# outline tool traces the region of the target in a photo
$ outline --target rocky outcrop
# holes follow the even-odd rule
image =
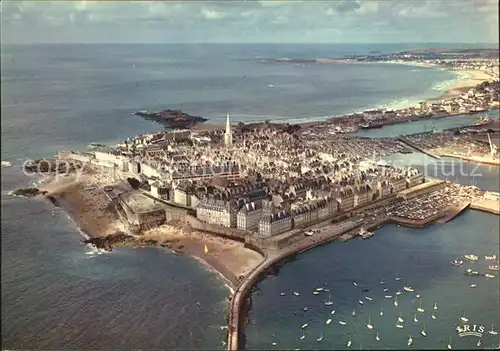
[[[90,238],[84,241],[85,244],[89,244],[93,245],[97,248],[103,249],[107,251],[112,251],[113,247],[122,244],[129,244],[136,243],[136,239],[134,237],[121,232],[117,233],[111,234],[105,237],[100,237]]]
[[[12,191],[12,193],[10,194],[17,196],[32,197],[42,195],[44,195],[48,192],[44,191],[40,191],[38,188],[32,187],[26,187],[28,188],[23,188]]]
[[[134,114],[149,120],[152,120],[165,126],[169,128],[183,129],[192,127],[197,124],[207,121],[207,119],[202,117],[196,116],[192,116],[183,112],[180,110],[171,110],[169,109],[158,112],[154,112],[152,113],[141,111]]]

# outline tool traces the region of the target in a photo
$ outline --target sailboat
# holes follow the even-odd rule
[[[365,296],[365,299],[369,301],[370,301],[374,300],[370,297],[369,296]]]
[[[350,339],[349,339],[347,343],[347,347],[350,347],[352,343]]]
[[[369,330],[373,329],[373,325],[371,323],[371,319],[369,316],[368,324],[366,325],[368,329],[371,329]]]
[[[399,305],[398,300],[396,295],[394,302],[393,303],[395,307],[398,307]]]
[[[303,329],[307,328],[308,325],[307,320],[305,315],[304,318],[304,322],[302,326],[300,327]]]
[[[208,254],[208,248],[206,244],[204,247],[204,253],[207,254]]]
[[[478,340],[477,344],[476,342],[476,346],[480,347],[481,345],[481,340]]]
[[[330,319],[327,320],[326,323],[328,326],[332,321],[331,317]]]
[[[320,335],[321,336],[316,339],[318,341],[316,342],[321,342],[323,340],[323,336],[321,331]]]
[[[384,297],[387,299],[391,299],[394,297],[391,295],[385,295]]]
[[[412,292],[414,291],[414,288],[413,288],[409,285],[407,281],[406,281],[404,286],[403,288],[405,291]]]
[[[464,313],[462,317],[459,318],[464,322],[467,322],[468,320],[469,319],[465,317],[465,310]]]
[[[344,325],[348,324],[347,323],[347,322],[339,320],[339,324]]]
[[[418,323],[417,315],[415,313],[414,316],[413,321],[416,323]]]
[[[396,274],[396,278],[395,276],[394,280],[397,281],[401,280],[401,277],[399,277],[397,271]]]
[[[380,341],[379,335],[377,331],[376,338],[375,337],[376,341]]]
[[[352,316],[355,316],[356,314],[355,309],[353,309],[352,314]]]
[[[424,309],[422,307],[422,300],[420,300],[420,304],[418,308],[417,309],[416,308],[417,312],[423,313],[424,311]]]
[[[333,302],[331,300],[331,293],[329,292],[328,291],[329,297],[328,301],[324,302],[325,305],[329,306],[333,304]]]
[[[447,346],[447,348],[451,350],[452,348],[451,341],[451,337],[449,337],[449,342]]]
[[[276,342],[272,342],[272,345],[275,346],[278,344]]]
[[[299,338],[300,340],[304,340],[306,336],[303,330],[303,333],[301,337]]]
[[[435,310],[439,309],[438,308],[437,304],[435,301],[433,308]]]
[[[421,295],[420,294],[416,294],[416,297],[417,299],[421,297]]]
[[[404,321],[401,315],[401,311],[400,314],[398,317],[398,322],[403,323]]]
[[[331,313],[331,315],[334,315],[336,311],[334,310],[332,310]]]
[[[402,293],[399,289],[396,293],[396,295],[401,295]]]
[[[382,283],[382,285],[386,283],[383,278],[382,276],[380,283],[381,285]]]
[[[487,332],[492,335],[496,335],[498,334],[497,331],[494,330],[494,325],[492,325],[491,329]]]
[[[379,314],[381,316],[383,316],[384,313],[382,307]]]
[[[396,327],[401,329],[405,327],[404,326],[398,322],[396,323]]]
[[[437,317],[433,314],[431,314],[431,319],[435,320],[436,318]]]
[[[313,291],[312,294],[314,295],[318,295],[321,293],[317,291]]]
[[[384,288],[383,291],[383,292],[387,292],[389,289],[388,288]]]
[[[360,299],[359,301],[358,299],[358,303],[362,305],[365,303]]]
[[[353,285],[357,287],[358,287],[358,285],[354,280]]]
[[[425,338],[427,335],[425,328],[425,323],[424,326],[421,332],[421,336],[422,334]]]
[[[410,333],[409,336],[407,345],[410,346],[412,345],[413,341],[413,340]]]

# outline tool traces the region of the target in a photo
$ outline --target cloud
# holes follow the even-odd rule
[[[498,41],[498,0],[336,0],[322,2],[285,0],[267,1],[186,1],[139,1],[135,2],[115,1],[8,1],[3,4],[2,31],[4,42],[22,43],[29,42],[145,42],[152,41],[179,42],[213,41],[220,42],[335,42],[339,41],[354,42],[394,42],[417,41],[434,42],[457,41],[469,42],[474,41],[485,42]]]
[[[208,20],[215,20],[224,18],[226,15],[225,13],[216,11],[211,9],[208,9],[204,7],[201,9],[201,13],[204,18]]]

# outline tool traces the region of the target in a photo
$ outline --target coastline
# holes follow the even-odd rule
[[[114,209],[106,204],[106,195],[98,188],[90,190],[96,179],[96,175],[86,174],[77,179],[73,175],[58,180],[48,179],[40,185],[40,189],[47,192],[46,196],[51,196],[57,199],[61,207],[68,215],[76,225],[77,229],[85,239],[96,238],[102,238],[118,233],[125,233],[133,238],[133,242],[119,242],[112,245],[118,247],[131,247],[138,248],[152,245],[158,248],[164,247],[173,254],[185,254],[197,260],[201,265],[220,276],[232,292],[239,283],[240,277],[244,276],[263,260],[262,255],[246,247],[242,243],[204,233],[198,232],[178,223],[168,224],[137,234],[131,234],[126,224],[114,213]],[[208,252],[204,253],[206,245]]]

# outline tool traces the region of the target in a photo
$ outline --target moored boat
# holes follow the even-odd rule
[[[478,260],[478,256],[470,254],[468,254],[464,255],[465,258],[472,261],[476,261]]]
[[[494,271],[500,271],[500,265],[496,264],[494,265],[489,265],[488,268],[489,270]]]
[[[452,261],[451,260],[451,264],[455,266],[461,266],[463,264],[463,260],[456,259]]]

